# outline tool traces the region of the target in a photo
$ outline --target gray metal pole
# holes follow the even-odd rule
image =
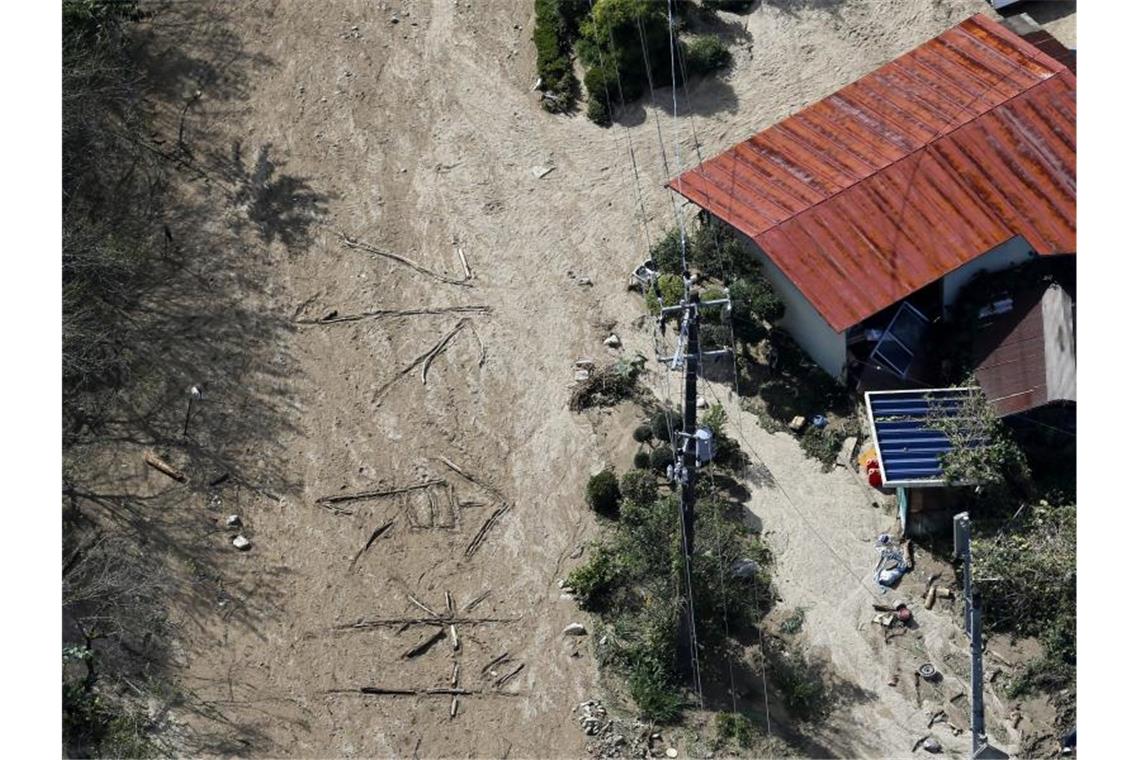
[[[984,710],[984,685],[983,678],[981,616],[981,594],[975,591],[968,599],[968,612],[970,616],[970,631],[972,667],[971,676],[971,700],[972,716],[971,720],[972,738],[972,756],[976,755],[986,744]]]

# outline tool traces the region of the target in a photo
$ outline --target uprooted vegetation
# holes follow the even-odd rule
[[[718,486],[724,475],[699,477],[693,560],[687,578],[680,534],[678,494],[667,491],[658,473],[635,469],[620,477],[620,500],[616,517],[606,521],[606,534],[594,546],[587,560],[568,575],[567,582],[583,607],[598,614],[601,622],[594,640],[600,665],[621,675],[639,712],[647,719],[664,722],[677,720],[691,699],[687,692],[689,658],[679,653],[679,631],[685,609],[682,590],[691,584],[694,616],[700,652],[698,662],[707,684],[717,683],[729,667],[745,667],[742,640],[754,635],[755,625],[771,606],[773,598],[769,570],[772,558],[761,537],[746,524],[743,507]]]
[[[632,358],[624,357],[605,367],[590,371],[587,378],[576,384],[572,390],[569,405],[572,411],[581,412],[589,408],[609,406],[638,397],[641,393],[638,379],[647,359],[639,355]]]

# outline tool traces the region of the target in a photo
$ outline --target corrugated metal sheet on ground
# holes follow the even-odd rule
[[[846,329],[1015,236],[1022,235],[1039,254],[1075,253],[1075,77],[1066,67],[1010,31],[979,14],[859,80],[674,179],[669,186],[755,240],[837,332]]]
[[[874,441],[878,452],[884,487],[919,485],[939,486],[944,484],[941,457],[953,448],[949,438],[935,424],[936,414],[954,416],[970,394],[980,392],[975,388],[945,388],[910,391],[866,392],[865,399],[873,430]],[[983,445],[985,441],[977,440],[972,445]],[[936,410],[932,413],[932,404]]]

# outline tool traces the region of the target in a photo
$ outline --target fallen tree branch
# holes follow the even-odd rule
[[[500,688],[520,673],[525,666],[525,663],[520,663],[517,667],[508,673],[496,680],[492,685],[496,688]]]
[[[427,351],[417,357],[381,386],[373,396],[373,403],[377,402],[398,380],[424,362],[435,356],[451,339],[461,329],[466,318],[464,318],[445,336]],[[426,384],[426,367],[423,374],[423,380]]]
[[[497,656],[482,667],[480,673],[483,675],[487,674],[494,666],[504,661],[509,659],[510,655],[508,651],[505,651]]]
[[[374,542],[384,535],[394,524],[394,519],[389,521],[373,531],[365,545],[359,550],[353,558],[348,569],[351,571],[355,566],[360,557],[372,546]]]
[[[409,601],[435,618],[442,619],[442,617],[432,609],[422,602],[418,600],[415,596],[408,592],[406,595]]]
[[[478,595],[466,604],[462,609],[463,612],[468,612],[472,610],[488,597],[490,593],[490,590],[486,590]]]
[[[442,627],[431,634],[423,640],[402,654],[402,658],[409,659],[417,657],[425,653],[436,643],[445,637]]]
[[[361,250],[367,253],[390,259],[409,267],[422,274],[447,284],[470,287],[469,277],[458,279],[432,271],[402,256],[376,248],[368,244],[349,237],[341,232],[342,244],[351,249]]]
[[[503,504],[485,521],[466,548],[464,553],[466,557],[470,558],[478,549],[485,539],[489,531],[502,515],[506,513],[510,508],[511,504]]]
[[[438,343],[428,354],[423,360],[421,368],[421,381],[425,386],[427,382],[427,374],[432,361],[445,350],[452,337],[454,337],[468,320],[464,318],[457,324],[453,330]]]
[[[363,620],[353,623],[335,625],[333,630],[342,631],[362,630],[371,628],[422,625],[438,626],[457,625],[468,625],[475,626],[492,623],[506,623],[517,622],[521,619],[517,617],[455,618],[450,619],[434,617],[428,618],[385,618],[369,620]]]
[[[431,487],[435,485],[442,485],[447,482],[441,479],[437,479],[417,484],[395,488],[374,490],[325,496],[317,499],[316,503],[324,506],[343,502],[392,496]]]
[[[461,305],[448,307],[430,307],[403,310],[381,309],[354,314],[315,319],[296,319],[295,324],[312,325],[328,325],[372,319],[379,319],[426,315],[437,315],[453,313],[487,314],[492,312],[492,307],[483,305]]]
[[[181,472],[148,450],[143,456],[145,463],[153,468],[177,481],[182,482],[186,481],[186,476]]]
[[[453,462],[445,457],[439,455],[438,459],[449,468],[465,479],[506,502],[506,498],[493,486],[471,475],[466,472]]]

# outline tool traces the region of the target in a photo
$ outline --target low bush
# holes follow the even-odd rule
[[[612,551],[607,546],[598,546],[587,562],[570,572],[566,580],[567,584],[577,597],[583,608],[596,611],[604,606],[607,596],[613,588],[621,573],[618,563]]]
[[[784,705],[790,715],[803,721],[814,721],[826,718],[830,707],[830,693],[825,679],[822,663],[812,662],[797,648],[779,644],[774,646],[763,644],[770,678],[781,697]]]
[[[658,496],[657,478],[652,474],[644,470],[633,470],[623,475],[620,484],[620,488],[623,499],[639,506],[644,506],[652,503]]]
[[[657,278],[657,290],[651,289],[646,291],[645,297],[647,309],[654,315],[660,314],[662,306],[674,306],[679,304],[684,296],[684,281],[679,275],[665,274]],[[657,299],[659,290],[661,302]]]
[[[651,467],[651,457],[649,452],[645,451],[639,451],[634,455],[633,462],[633,466],[638,469],[647,470]]]
[[[714,721],[717,743],[723,745],[734,742],[741,748],[747,748],[751,746],[756,736],[755,726],[747,717],[739,713],[718,712]]]
[[[821,462],[825,471],[831,470],[834,466],[845,436],[841,430],[833,427],[819,429],[809,424],[800,437],[799,442],[801,448],[806,455]]]
[[[654,435],[653,428],[648,424],[641,424],[633,431],[633,438],[640,443],[645,443],[650,441]]]
[[[717,11],[723,11],[738,14],[743,14],[749,12],[755,0],[702,0],[701,7]]]
[[[618,480],[612,469],[607,468],[589,479],[586,490],[587,502],[594,511],[607,516],[616,516],[621,496]]]
[[[683,45],[686,68],[688,76],[702,76],[730,66],[732,58],[727,46],[715,35],[702,35]]]
[[[659,441],[671,443],[671,433],[680,429],[682,425],[682,421],[681,417],[677,412],[670,410],[666,410],[657,413],[651,419],[650,423],[653,434]]]
[[[661,446],[653,450],[650,455],[650,464],[652,469],[659,472],[664,473],[667,469],[674,461],[674,453],[671,447],[667,446]]]

